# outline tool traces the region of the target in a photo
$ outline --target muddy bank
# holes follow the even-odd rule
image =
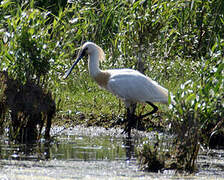
[[[75,126],[74,128],[64,129],[61,127],[54,127],[51,132],[52,135],[58,134],[57,139],[48,149],[44,145],[44,141],[38,146],[33,147],[33,153],[26,155],[22,151],[23,147],[17,146],[11,149],[12,145],[7,142],[7,138],[2,138],[0,147],[1,151],[0,170],[0,179],[84,179],[175,179],[224,179],[223,171],[224,173],[224,152],[221,150],[200,150],[197,162],[199,166],[198,172],[190,176],[175,175],[174,171],[167,170],[162,173],[152,173],[141,171],[139,169],[136,158],[136,149],[142,142],[142,141],[147,139],[153,142],[155,137],[155,132],[145,133],[138,131],[134,131],[133,140],[128,145],[125,135],[121,134],[122,129],[116,128],[109,129],[94,127],[86,128],[82,126]],[[161,132],[160,136],[164,136]],[[48,153],[48,157],[46,158],[47,153]]]
[[[24,84],[20,81],[14,79],[9,76],[7,72],[3,71],[2,73],[0,70],[0,129],[4,130],[7,125],[10,129],[9,134],[10,139],[22,143],[31,143],[36,141],[40,138],[43,126],[45,126],[45,131],[44,135],[46,139],[50,139],[50,130],[53,117],[56,111],[56,106],[54,101],[52,98],[51,92],[46,90],[34,81],[30,80]],[[1,133],[5,132],[0,132]]]

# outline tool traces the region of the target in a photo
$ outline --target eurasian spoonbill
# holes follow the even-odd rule
[[[72,67],[68,70],[64,76],[64,79],[68,77],[75,65],[86,55],[88,55],[88,67],[90,76],[94,79],[99,86],[109,91],[123,100],[125,105],[127,109],[127,120],[126,118],[127,123],[124,132],[128,133],[128,136],[130,136],[131,128],[135,126],[136,118],[141,119],[158,111],[158,107],[152,103],[156,102],[168,104],[168,90],[161,86],[150,78],[136,70],[130,69],[119,69],[101,70],[99,67],[99,60],[104,60],[105,56],[104,52],[101,47],[92,42],[86,42],[81,48],[79,52],[78,56]],[[153,107],[152,111],[138,117],[134,115],[135,111],[136,103],[139,102],[146,103]]]

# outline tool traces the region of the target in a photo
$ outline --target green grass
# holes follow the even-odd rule
[[[85,114],[87,118],[93,114],[98,115],[109,114],[120,117],[124,114],[123,106],[116,97],[97,87],[88,75],[86,59],[74,70],[74,75],[67,80],[60,79],[73,61],[72,56],[78,52],[78,48],[85,41],[93,41],[102,47],[105,51],[107,60],[101,65],[102,69],[121,68],[128,68],[139,69],[138,62],[143,60],[144,64],[145,74],[168,89],[175,95],[180,90],[181,84],[191,80],[201,86],[201,75],[204,64],[208,63],[215,67],[218,63],[210,63],[210,58],[216,62],[224,56],[219,53],[223,46],[223,6],[223,1],[187,1],[183,0],[173,1],[150,1],[129,3],[121,0],[104,2],[100,0],[94,3],[90,1],[75,2],[67,5],[60,2],[53,4],[33,1],[22,5],[12,0],[1,4],[0,23],[1,48],[0,55],[1,62],[0,66],[1,70],[7,69],[11,76],[21,80],[24,84],[28,79],[32,79],[42,86],[51,90],[57,103],[59,114],[70,112],[74,114],[78,112]],[[158,105],[163,112],[169,112],[168,107]]]
[[[224,116],[223,105],[224,69],[223,65],[224,29],[224,0],[196,0],[192,1],[184,0],[163,0],[135,1],[131,3],[125,0],[107,1],[102,0],[94,1],[87,0],[74,2],[70,4],[64,4],[59,0],[55,2],[27,1],[23,4],[13,0],[4,0],[0,6],[0,70],[7,70],[11,77],[25,83],[28,79],[32,79],[41,86],[51,91],[57,105],[57,112],[55,122],[75,124],[96,125],[103,125],[110,126],[112,122],[123,117],[125,111],[123,103],[114,96],[106,91],[99,88],[88,75],[87,60],[80,62],[68,79],[62,81],[62,77],[74,60],[73,56],[78,53],[78,48],[86,41],[93,41],[104,49],[106,56],[106,61],[101,64],[102,69],[123,68],[140,69],[139,62],[144,62],[145,74],[169,90],[174,94],[177,104],[170,109],[166,106],[160,105],[158,114],[161,118],[151,117],[156,125],[164,122],[164,129],[168,129],[167,124],[171,124],[175,127],[170,129],[180,137],[179,142],[181,146],[181,128],[188,130],[189,138],[198,140],[209,125],[216,126]],[[142,105],[138,105],[137,113],[141,113]],[[150,107],[146,105],[144,112],[149,111]],[[181,149],[191,157],[191,152]],[[191,134],[198,134],[197,138]],[[182,145],[186,142],[191,142],[186,139]],[[191,128],[197,132],[192,133]],[[194,156],[197,151],[193,151]]]

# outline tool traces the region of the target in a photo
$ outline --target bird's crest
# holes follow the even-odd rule
[[[97,45],[95,46],[97,47],[99,54],[99,59],[100,61],[104,61],[105,59],[105,54],[102,48]]]
[[[104,61],[105,59],[105,54],[102,48],[95,44],[96,43],[90,42],[85,42],[82,47],[82,49],[85,49],[87,47],[91,47],[97,50],[98,54],[98,57],[100,61]]]

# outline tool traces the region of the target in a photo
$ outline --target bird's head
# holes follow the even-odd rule
[[[66,73],[63,78],[64,78],[64,79],[68,77],[72,70],[79,61],[86,55],[90,56],[94,54],[95,52],[96,54],[97,55],[99,60],[101,60],[101,61],[105,59],[105,55],[103,50],[99,46],[92,42],[87,42],[82,45],[77,57],[76,60],[72,66]]]
[[[87,42],[82,45],[84,46],[82,46],[78,56],[83,54],[83,52],[85,56],[85,54],[90,55],[91,55],[95,53],[97,53],[99,60],[103,60],[105,59],[105,55],[104,52],[101,47],[100,47],[94,43],[92,42]]]

